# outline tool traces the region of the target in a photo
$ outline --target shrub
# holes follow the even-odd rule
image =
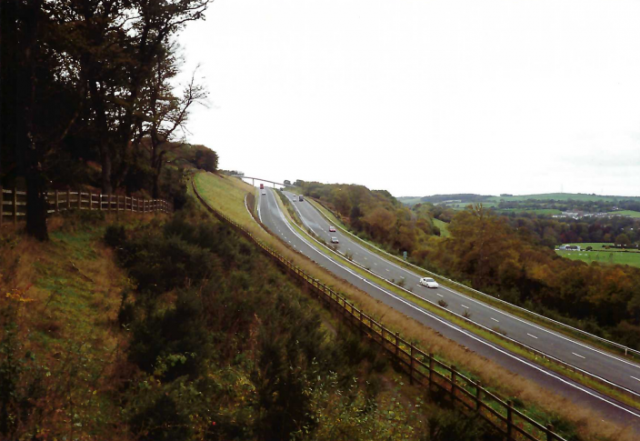
[[[444,308],[447,308],[448,307],[448,303],[445,300],[441,299],[439,300],[438,301],[438,305],[439,305]]]
[[[112,248],[116,248],[120,246],[125,242],[126,238],[126,231],[124,226],[120,225],[111,225],[107,227],[105,232],[104,239],[105,243]]]

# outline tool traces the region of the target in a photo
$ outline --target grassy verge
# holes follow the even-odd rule
[[[427,351],[434,353],[441,360],[446,363],[464,367],[466,373],[489,387],[495,392],[504,396],[513,397],[514,401],[523,403],[532,415],[539,413],[543,417],[535,417],[544,424],[552,423],[555,427],[569,427],[563,433],[578,433],[585,439],[608,437],[619,439],[634,439],[633,434],[627,433],[614,423],[602,421],[602,417],[567,399],[560,397],[549,391],[523,379],[498,365],[472,352],[380,302],[316,265],[304,256],[292,250],[269,234],[262,235],[259,228],[242,206],[243,193],[250,191],[252,187],[238,180],[203,174],[195,176],[197,188],[206,193],[214,206],[219,207],[223,213],[233,217],[232,213],[236,213],[235,220],[247,228],[283,255],[292,260],[306,272],[342,293],[377,320],[382,321]]]
[[[615,388],[603,384],[586,375],[569,370],[561,364],[526,349],[503,337],[457,315],[446,310],[446,305],[440,308],[432,303],[412,294],[405,289],[378,276],[359,265],[355,264],[339,253],[331,250],[328,246],[316,240],[321,246],[317,248],[328,256],[339,261],[343,265],[399,296],[471,332],[514,353],[584,385],[616,399],[633,407],[640,408],[640,403]],[[291,222],[288,212],[284,212],[290,222],[299,233],[306,237],[309,241],[313,242],[315,238],[297,225]]]
[[[470,288],[422,268],[409,264],[399,257],[380,249],[377,245],[371,243],[350,232],[348,228],[332,213],[323,206],[315,201],[308,199],[325,218],[339,227],[352,238],[372,252],[390,261],[403,268],[423,276],[429,276],[434,278],[442,285],[501,310],[569,337],[619,356],[635,359],[631,354],[627,354],[621,349],[604,343],[597,339],[590,338],[578,332],[573,331],[563,326],[510,304],[502,302],[489,295],[483,295]],[[568,254],[577,252],[564,252]],[[577,260],[581,256],[575,256]]]
[[[85,211],[49,219],[50,242],[41,243],[14,231],[0,234],[0,319],[0,369],[2,373],[2,385],[13,392],[2,396],[2,431],[21,433],[20,439],[94,439],[97,433],[109,433],[113,439],[128,439],[119,424],[121,410],[112,397],[118,386],[112,380],[119,355],[126,344],[116,320],[123,293],[132,287],[125,273],[115,265],[112,251],[104,245],[102,238],[107,225],[116,222],[129,225],[152,222],[155,216],[136,216],[126,213],[106,216],[102,213]],[[15,409],[11,407],[12,400],[21,401],[24,414],[6,419]]]

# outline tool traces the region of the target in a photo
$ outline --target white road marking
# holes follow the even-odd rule
[[[494,321],[499,323],[499,320],[495,319],[496,318],[491,317],[492,321],[493,319]]]
[[[637,378],[633,376],[631,376],[631,378],[640,382],[640,378]]]
[[[583,359],[585,359],[587,358],[583,356],[574,352],[572,352],[572,354]]]
[[[436,293],[439,297],[443,297],[444,296],[438,293]]]
[[[532,334],[528,333],[527,334],[527,335],[535,339],[538,339],[538,337]]]
[[[461,304],[462,307],[468,309],[469,309],[469,307],[463,304]]]
[[[388,272],[391,270],[387,269],[385,270]]]

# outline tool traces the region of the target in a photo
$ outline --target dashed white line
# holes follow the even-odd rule
[[[462,307],[468,309],[469,309],[469,307],[463,304],[461,304]]]
[[[572,352],[572,354],[580,358],[584,359],[587,358],[583,356],[574,352]]]
[[[438,293],[436,293],[439,297],[443,297],[444,296]]]
[[[538,337],[532,334],[528,333],[527,334],[527,335],[535,339],[538,339]]]
[[[633,376],[630,376],[631,378],[635,380],[640,382],[640,378],[637,378]]]
[[[499,320],[495,319],[496,318],[491,317],[492,320],[499,323]]]

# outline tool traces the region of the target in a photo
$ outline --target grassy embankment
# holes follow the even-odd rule
[[[412,295],[393,281],[389,281],[372,273],[367,269],[355,264],[340,254],[333,252],[325,243],[325,247],[320,247],[321,251],[339,261],[361,275],[367,277],[386,289],[434,313],[463,328],[467,329],[489,341],[499,345],[508,350],[585,385],[637,408],[639,403],[609,386],[593,380],[591,377],[577,373],[568,369],[561,364],[539,356],[502,337],[504,331],[496,330],[497,334],[492,333],[481,327],[464,320],[452,313],[446,311],[446,305],[442,305],[444,310],[421,298]],[[312,235],[305,231],[299,220],[297,225],[293,224],[301,234],[312,240]]]
[[[347,296],[359,306],[426,350],[439,354],[440,358],[458,366],[464,366],[465,371],[504,396],[514,397],[517,402],[528,403],[525,407],[539,420],[545,423],[556,418],[556,427],[564,425],[563,421],[574,421],[569,426],[575,425],[571,432],[577,430],[587,439],[596,433],[605,436],[624,437],[622,430],[613,424],[605,423],[590,411],[522,379],[516,375],[452,342],[411,319],[384,305],[347,283],[338,279],[330,273],[318,267],[303,256],[287,247],[278,240],[263,233],[244,207],[243,200],[245,193],[254,191],[251,186],[236,179],[200,174],[195,177],[198,190],[218,209],[233,218],[287,257],[292,259],[312,275]]]
[[[131,284],[125,273],[115,264],[112,251],[101,241],[106,227],[116,220],[130,226],[146,224],[165,215],[132,216],[126,213],[104,217],[99,212],[81,212],[62,217],[52,218],[49,223],[51,241],[47,243],[40,243],[9,227],[0,231],[0,323],[0,375],[3,387],[12,394],[6,398],[2,416],[9,419],[3,430],[44,438],[61,434],[85,440],[98,433],[109,433],[112,439],[128,439],[119,424],[120,408],[109,398],[117,386],[110,380],[126,341],[116,322],[122,292],[130,288]],[[24,419],[12,419],[12,400],[23,400],[24,411],[31,413]]]

